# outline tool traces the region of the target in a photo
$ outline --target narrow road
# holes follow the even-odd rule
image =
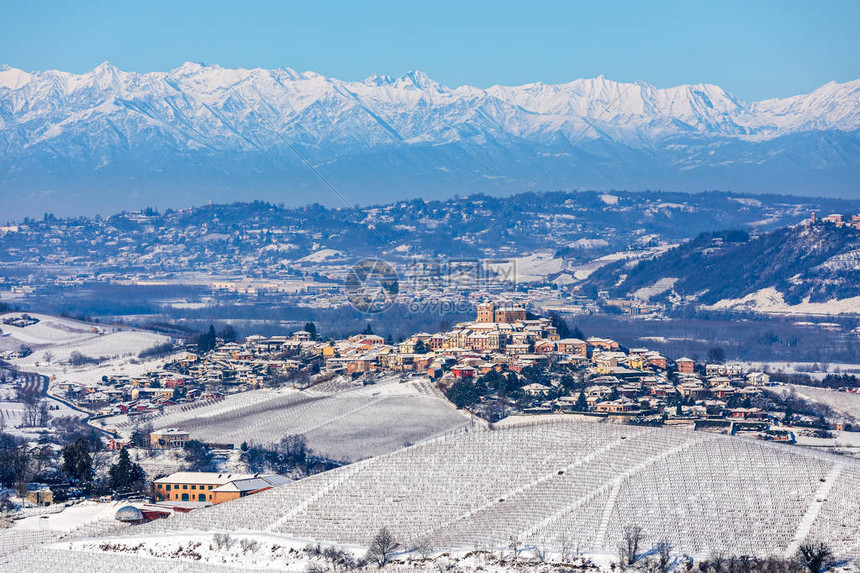
[[[111,438],[119,437],[118,433],[112,432],[97,426],[92,421],[93,413],[78,406],[73,403],[54,395],[49,392],[50,380],[47,376],[36,373],[26,372],[21,372],[21,374],[26,374],[32,376],[39,376],[42,381],[41,394],[47,398],[60,403],[78,412],[85,414],[85,417],[81,419],[86,425],[97,431],[102,433]]]

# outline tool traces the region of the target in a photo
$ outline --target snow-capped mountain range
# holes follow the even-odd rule
[[[83,75],[57,71],[28,72],[0,65],[0,200],[30,210],[46,199],[89,211],[96,206],[132,207],[147,204],[259,198],[289,202],[338,202],[290,149],[290,145],[354,201],[369,202],[403,196],[470,192],[517,193],[572,141],[579,138],[536,188],[724,189],[857,196],[860,169],[860,82],[829,83],[807,95],[745,103],[718,86],[703,84],[660,89],[643,82],[620,83],[601,77],[556,85],[537,83],[514,87],[447,87],[416,70],[400,77],[374,76],[355,83],[287,68],[245,70],[190,63],[168,72],[127,73],[106,63]]]

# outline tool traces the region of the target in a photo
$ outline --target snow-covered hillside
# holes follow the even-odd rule
[[[189,180],[203,173],[222,184],[214,191],[229,190],[242,174],[254,174],[245,187],[261,191],[276,174],[288,172],[308,177],[287,142],[337,178],[349,176],[354,184],[373,174],[377,194],[397,181],[419,185],[480,181],[500,189],[534,177],[534,168],[584,132],[578,152],[556,168],[568,186],[590,184],[624,185],[639,179],[641,185],[672,186],[681,181],[710,181],[718,173],[743,174],[748,188],[764,190],[762,175],[815,168],[818,182],[837,192],[850,181],[845,179],[858,164],[857,131],[860,126],[860,81],[828,84],[804,96],[745,103],[718,86],[699,84],[660,89],[643,82],[627,84],[600,77],[556,85],[495,86],[488,89],[443,86],[417,70],[396,78],[377,75],[355,83],[292,69],[229,69],[190,62],[168,72],[128,73],[105,63],[81,75],[58,71],[28,72],[0,65],[0,163],[11,191],[40,181],[44,186],[58,170],[71,170],[92,183],[121,182],[139,189],[174,176]],[[57,179],[61,193],[73,183]],[[232,158],[229,170],[221,161]]]
[[[477,550],[506,551],[512,543],[528,552],[578,552],[593,557],[616,553],[626,526],[640,525],[644,536],[639,550],[649,552],[659,543],[671,543],[672,552],[701,558],[711,555],[792,555],[805,539],[827,542],[839,559],[855,559],[860,553],[860,526],[855,518],[859,509],[860,464],[853,459],[752,440],[708,433],[567,420],[473,432],[434,440],[294,482],[252,496],[124,530],[35,548],[6,558],[27,567],[67,561],[69,570],[118,570],[124,562],[154,571],[176,570],[194,563],[214,569],[218,566],[299,570],[286,564],[278,548],[300,547],[311,541],[353,549],[366,547],[379,528],[385,525],[400,543],[399,558],[419,557],[419,546],[434,554]],[[258,542],[255,551],[214,550],[215,533]]]
[[[139,360],[138,356],[140,352],[170,341],[169,337],[152,332],[116,325],[102,325],[38,313],[28,313],[39,322],[23,327],[7,324],[0,326],[3,335],[0,339],[0,350],[18,350],[25,346],[33,352],[25,357],[11,359],[12,363],[23,371],[35,371],[54,378],[56,382],[73,382],[86,385],[97,383],[104,375],[139,375],[163,363],[167,358]],[[78,353],[93,359],[97,359],[98,363],[75,366],[68,364],[72,353]],[[0,313],[0,319],[20,317],[22,313]]]
[[[211,443],[231,443],[238,447],[243,442],[266,446],[274,445],[287,435],[303,434],[316,454],[335,460],[351,462],[394,451],[404,446],[450,433],[469,431],[480,425],[462,411],[455,409],[432,384],[422,379],[400,384],[396,376],[368,386],[343,388],[321,384],[310,390],[258,390],[239,393],[205,406],[190,408],[186,404],[166,407],[161,415],[145,420],[155,428],[178,427],[189,431],[192,438]],[[125,414],[103,420],[104,427],[115,427],[124,434],[129,436],[135,425]]]

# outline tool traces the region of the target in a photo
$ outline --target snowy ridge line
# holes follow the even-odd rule
[[[275,126],[302,146],[331,138],[343,143],[364,130],[368,146],[396,143],[435,144],[457,142],[469,137],[451,130],[478,115],[477,132],[493,139],[545,140],[549,132],[574,133],[605,110],[608,103],[618,98],[614,116],[600,124],[611,135],[635,141],[635,136],[625,132],[644,131],[646,137],[682,131],[678,123],[699,133],[766,138],[804,130],[855,130],[860,123],[855,95],[859,82],[829,83],[808,94],[746,103],[717,85],[703,84],[658,88],[644,82],[622,83],[601,76],[557,85],[537,83],[482,89],[470,86],[450,88],[415,70],[396,79],[376,77],[361,81],[345,81],[311,72],[299,73],[289,69],[232,69],[189,63],[167,72],[125,72],[105,62],[88,73],[76,74],[53,70],[28,73],[0,65],[0,93],[10,104],[9,122],[34,124],[28,133],[17,133],[12,140],[23,145],[46,144],[81,125],[105,117],[118,121],[134,113],[134,121],[124,128],[158,128],[195,147],[266,148],[276,137],[249,138],[247,124],[256,118],[240,115],[230,104],[233,90],[241,90],[249,104],[275,110]],[[500,109],[505,117],[499,122]]]
[[[806,512],[799,524],[793,540],[786,548],[784,554],[785,558],[794,555],[800,545],[807,537],[830,493],[837,479],[845,468],[845,464],[836,464],[827,475],[810,503]]]

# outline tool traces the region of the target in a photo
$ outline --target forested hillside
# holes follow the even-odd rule
[[[819,302],[860,296],[860,231],[849,227],[838,228],[830,223],[781,229],[755,236],[743,231],[729,231],[705,233],[655,258],[641,262],[629,268],[623,261],[607,266],[594,273],[584,285],[588,288],[606,289],[614,296],[634,295],[640,290],[640,296],[661,279],[666,286],[674,279],[673,286],[653,295],[655,299],[682,297],[711,305],[721,300],[740,298],[770,286],[783,294],[786,303],[795,304],[804,301]]]

